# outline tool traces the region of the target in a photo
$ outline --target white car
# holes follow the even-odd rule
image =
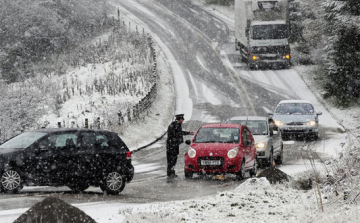
[[[276,107],[273,115],[273,119],[281,134],[282,139],[285,140],[289,139],[291,137],[310,137],[314,139],[314,140],[318,139],[318,132],[319,120],[318,116],[322,114],[322,112],[315,112],[313,105],[309,101],[305,100],[282,100]]]
[[[274,125],[273,121],[271,117],[261,116],[237,116],[231,118],[226,121],[228,123],[234,123],[246,125],[250,130],[254,138],[256,146],[258,164],[261,166],[270,165],[274,163],[278,164],[282,164],[283,160],[283,143],[280,136],[277,131],[273,129]]]

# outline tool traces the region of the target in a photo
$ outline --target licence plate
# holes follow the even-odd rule
[[[289,127],[289,130],[303,130],[303,127]]]
[[[201,165],[220,165],[221,164],[220,160],[201,160]]]

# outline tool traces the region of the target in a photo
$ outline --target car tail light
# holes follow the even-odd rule
[[[131,160],[131,152],[130,151],[126,151],[126,158],[127,160]]]

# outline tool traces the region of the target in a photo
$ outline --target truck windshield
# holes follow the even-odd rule
[[[256,40],[267,39],[283,39],[288,38],[289,35],[288,30],[288,25],[284,24],[272,24],[270,25],[257,25],[253,26],[253,31],[252,38]]]

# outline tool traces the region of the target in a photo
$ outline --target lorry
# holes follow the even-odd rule
[[[289,28],[289,12],[287,0],[235,0],[235,49],[240,51],[240,57],[242,62],[247,62],[247,64],[250,69],[259,68],[265,66],[272,66],[289,68],[291,64],[290,57],[290,48],[288,39],[290,31]]]

